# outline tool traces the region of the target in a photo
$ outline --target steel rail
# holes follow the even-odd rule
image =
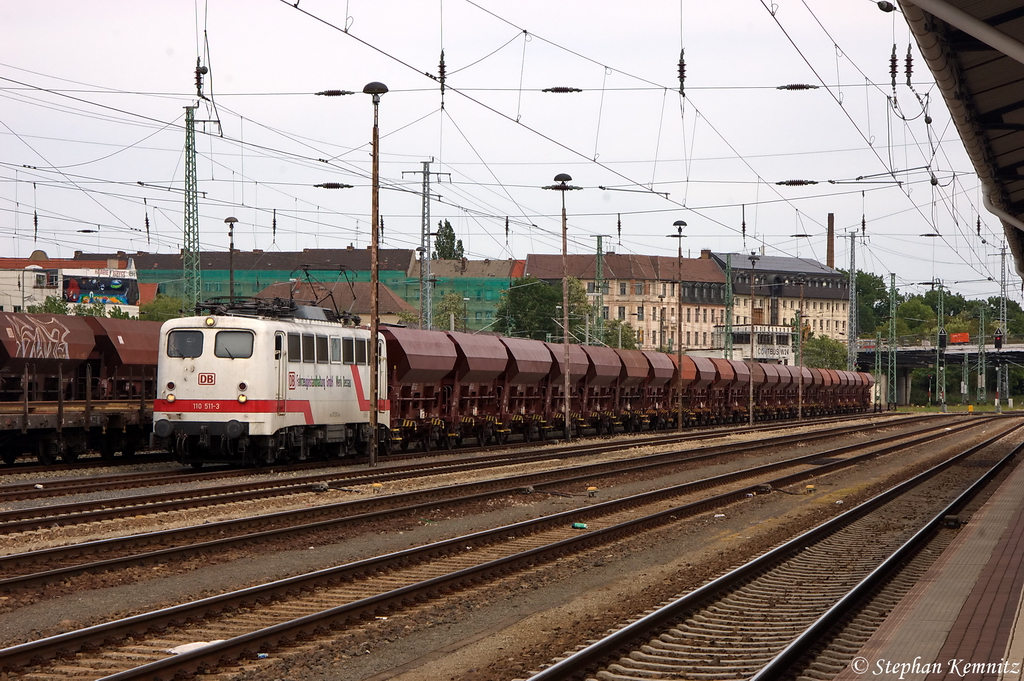
[[[255,543],[280,537],[399,515],[435,510],[445,505],[462,504],[514,493],[528,487],[540,488],[585,481],[599,475],[634,472],[675,464],[696,462],[745,450],[748,444],[717,447],[723,450],[666,462],[667,454],[648,455],[636,463],[619,461],[503,479],[462,484],[297,510],[136,535],[87,542],[0,557],[0,574],[9,574],[21,566],[63,560],[90,552],[99,554],[168,542],[194,539],[215,534],[219,539],[75,565],[37,573],[0,578],[0,589],[26,588],[101,570],[151,563],[201,551]],[[720,485],[787,467],[811,463],[815,460],[837,456],[864,448],[864,444],[854,444],[742,470],[669,488],[668,492],[673,495]],[[949,427],[943,424],[919,431],[894,435],[873,441],[874,446],[918,436],[928,437],[934,432]],[[228,537],[223,534],[269,525],[275,521],[294,523],[287,526]],[[343,508],[350,510],[349,515],[298,525],[293,524]],[[980,420],[957,425],[957,431],[980,425]],[[783,438],[789,442],[807,439],[805,434]],[[563,474],[584,468],[582,473],[566,478]],[[853,464],[834,461],[833,467]],[[546,480],[552,476],[560,476],[554,481]],[[406,505],[394,507],[395,502]],[[484,490],[472,494],[473,489]]]
[[[508,573],[524,566],[546,562],[563,553],[605,543],[648,527],[659,526],[683,516],[701,512],[721,504],[745,498],[758,491],[759,484],[747,487],[560,541],[554,543],[358,601],[227,641],[114,675],[109,679],[158,678],[161,669],[189,670],[194,671],[205,668],[224,655],[251,653],[253,641],[260,640],[267,646],[300,636],[314,635],[340,623],[375,616],[412,599],[422,599]],[[467,543],[496,543],[510,536],[520,536],[536,532],[538,527],[560,526],[581,515],[574,509],[540,519],[499,528],[287,579],[88,628],[0,650],[0,667],[7,669],[67,654],[69,644],[78,647],[102,646],[105,641],[131,636],[138,638],[145,630],[182,624],[191,619],[284,597],[299,590],[307,590],[404,565],[428,557],[444,555],[451,549],[465,550]],[[786,486],[846,463],[833,462],[812,471],[797,472],[771,481],[772,486]],[[632,498],[607,502],[586,510],[622,508],[641,497],[654,498],[658,491]],[[987,439],[979,448],[1004,437],[1006,432]],[[932,468],[936,472],[950,463]],[[864,457],[878,456],[874,450]]]
[[[889,490],[795,538],[655,611],[631,623],[531,676],[529,681],[569,681],[586,678],[611,658],[624,657],[634,648],[637,642],[649,639],[652,632],[660,630],[678,620],[682,614],[716,598],[758,573],[768,569],[786,558],[799,552],[931,477],[1023,427],[1023,423],[1007,432],[972,447],[960,454],[894,487]],[[989,480],[1017,454],[1024,446],[1019,445],[985,474],[982,479]],[[798,656],[812,643],[811,638],[806,638],[777,664],[782,665]],[[833,608],[827,614],[831,622],[843,614]],[[928,527],[948,514],[948,507],[927,524]],[[972,497],[981,488],[974,483],[968,490]],[[953,505],[962,505],[970,500],[961,495]],[[765,674],[760,681],[781,677],[776,674]]]

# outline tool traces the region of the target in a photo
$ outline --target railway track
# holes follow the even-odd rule
[[[911,588],[913,581],[951,540],[953,530],[943,530],[944,525],[1024,449],[1020,444],[955,497],[938,503],[944,482],[957,476],[954,467],[994,443],[991,439],[910,480],[644,616],[604,638],[579,649],[529,677],[530,681],[637,681],[658,678],[742,678],[763,681],[797,675],[814,666],[813,677],[822,679],[821,665],[837,671],[857,653],[851,642],[867,639],[863,626],[847,627],[856,633],[828,651],[824,663],[806,659],[813,649],[822,646],[822,637],[833,627],[864,609],[867,596],[904,572],[903,577],[877,598],[892,603],[895,597]],[[860,621],[860,625],[877,626],[884,618],[876,612]]]
[[[763,491],[765,483],[775,488],[791,485],[849,462],[833,461],[775,478],[765,479],[680,506],[674,501],[684,490],[662,490],[466,536],[170,608],[0,650],[0,668],[13,673],[12,678],[40,681],[73,673],[83,679],[103,677],[113,680],[152,678],[208,669],[232,660],[250,658],[281,645],[294,645],[305,637],[321,635],[414,606],[418,600],[427,600],[586,550],[647,529],[656,528]],[[967,467],[951,468],[952,463],[992,445],[1021,426],[1007,422],[1004,432],[917,479],[918,484],[942,474],[955,478],[977,471]],[[935,506],[939,491],[959,485],[959,480],[939,480],[910,504],[918,512],[926,503]],[[167,651],[189,642],[225,640],[173,656]],[[878,457],[877,447],[859,456]],[[572,525],[586,519],[586,532]]]
[[[589,443],[492,454],[483,456],[450,460],[430,460],[409,464],[371,469],[349,469],[302,476],[276,477],[216,486],[197,486],[197,483],[220,480],[218,473],[158,473],[141,477],[142,486],[166,484],[191,485],[185,489],[117,497],[107,497],[61,504],[38,505],[0,511],[0,529],[8,534],[52,527],[114,519],[130,512],[136,515],[160,513],[281,496],[307,493],[325,485],[334,488],[349,488],[426,476],[437,476],[504,466],[595,455],[645,445],[668,445],[703,440],[701,436],[687,435],[601,443]],[[120,474],[109,478],[46,482],[40,490],[37,482],[0,487],[0,503],[123,489],[132,486],[132,475]],[[864,424],[859,424],[774,438],[770,441],[777,445],[826,437],[835,437],[862,430]],[[701,448],[701,453],[717,453],[744,450],[746,443]],[[687,452],[672,452],[671,456],[682,456]],[[910,420],[900,420],[902,424],[914,423]]]
[[[0,557],[0,590],[10,591],[41,586],[88,573],[163,562],[201,553],[215,554],[229,547],[276,541],[318,532],[339,532],[342,528],[395,517],[411,516],[488,499],[515,495],[528,488],[539,492],[578,484],[580,489],[599,476],[626,475],[686,464],[705,463],[730,455],[751,453],[749,443],[711,447],[696,453],[686,451],[665,453],[572,468],[376,497],[297,510],[77,544]],[[856,462],[854,454],[864,446],[856,444],[820,451],[688,484],[694,490],[718,487],[789,467],[804,466],[816,471],[827,470],[815,462],[827,459],[832,469]],[[986,424],[986,420],[970,420],[952,429],[944,422],[922,430],[874,439],[874,456],[932,438],[936,433],[953,432]],[[767,449],[836,436],[833,432],[779,436],[757,446]]]

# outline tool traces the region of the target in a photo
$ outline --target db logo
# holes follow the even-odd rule
[[[297,386],[297,380],[295,372],[289,372],[288,377],[288,390],[295,390]]]
[[[215,385],[215,373],[198,373],[198,385]]]

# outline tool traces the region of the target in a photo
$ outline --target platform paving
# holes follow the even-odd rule
[[[848,667],[836,677],[837,681],[852,681],[869,679],[911,681],[1024,679],[1024,620],[1022,616],[1022,594],[1024,590],[1024,466],[1018,466],[968,523],[922,579],[897,606]]]

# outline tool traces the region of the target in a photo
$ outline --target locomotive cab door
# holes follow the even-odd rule
[[[287,386],[287,345],[285,341],[285,333],[276,331],[274,343],[274,362],[276,381],[276,407],[278,416],[286,414]]]

